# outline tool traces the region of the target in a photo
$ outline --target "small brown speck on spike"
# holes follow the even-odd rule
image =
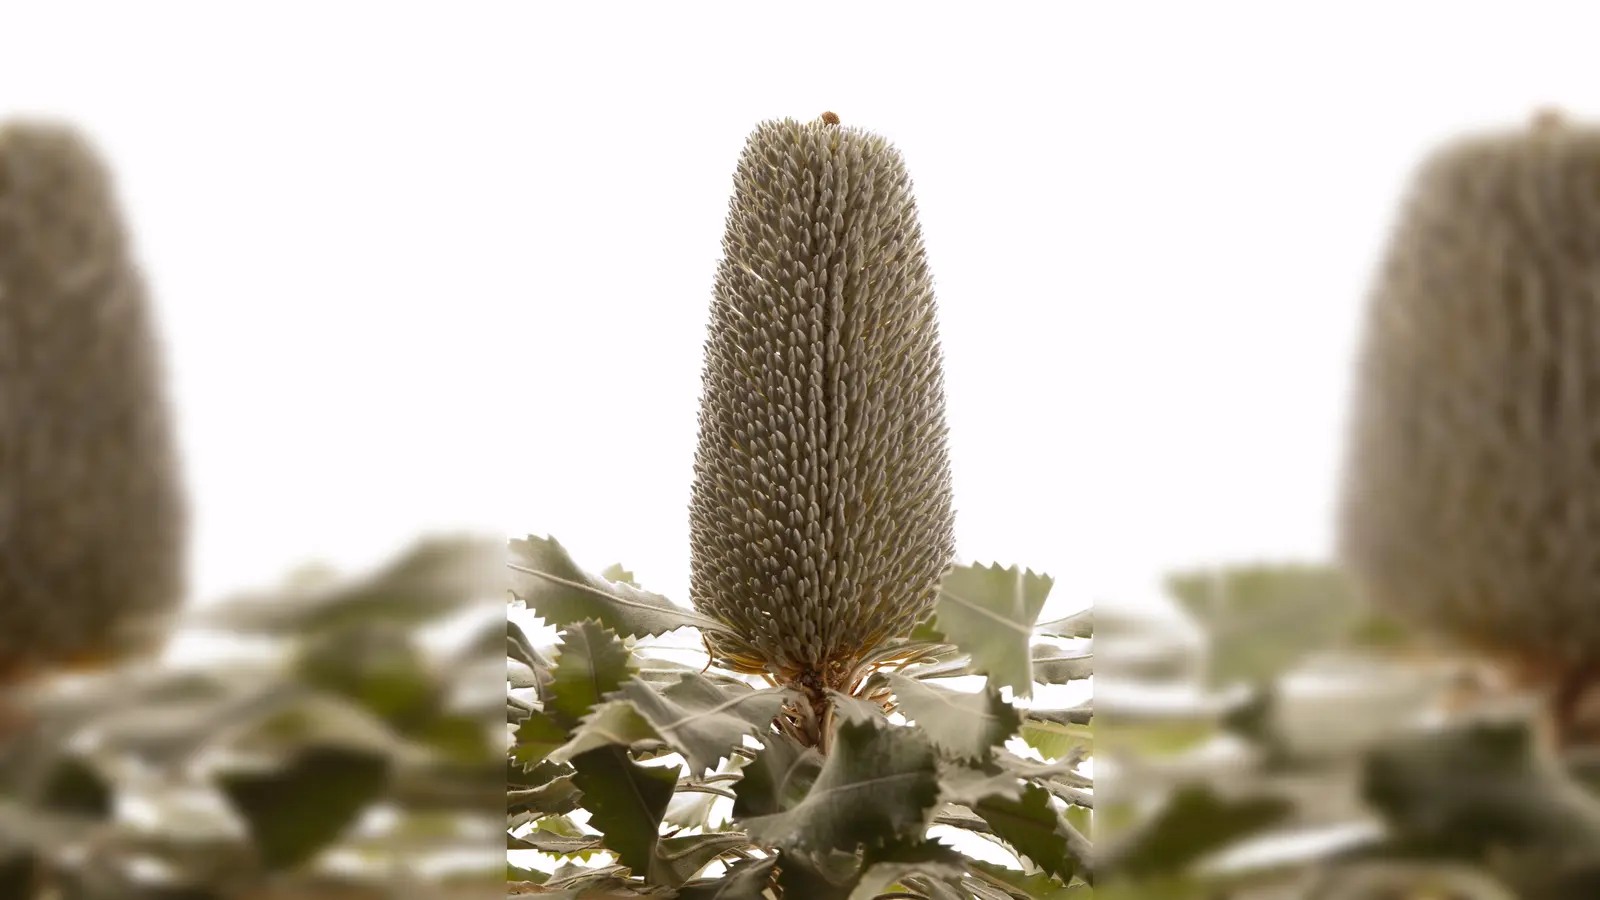
[[[823,123],[830,125],[840,125],[840,117],[835,113],[831,111],[826,111],[821,114],[820,118]]]

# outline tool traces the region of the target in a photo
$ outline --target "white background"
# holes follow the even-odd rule
[[[446,3],[103,4],[0,2],[0,118],[28,112],[64,117],[85,128],[114,164],[165,332],[195,504],[195,599],[269,581],[314,556],[352,568],[378,561],[425,529],[554,534],[593,570],[620,559],[651,589],[686,598],[688,501],[704,322],[735,162],[747,132],[763,118],[834,112],[898,145],[914,179],[942,315],[962,556],[1042,568],[1059,578],[1052,609],[1143,601],[1171,566],[1255,558],[1323,556],[1328,548],[1348,369],[1361,302],[1402,186],[1423,152],[1461,129],[1520,123],[1537,104],[1600,114],[1594,16],[1584,4],[1185,4],[622,4]]]

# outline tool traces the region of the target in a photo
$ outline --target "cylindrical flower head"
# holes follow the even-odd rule
[[[160,647],[167,621],[184,594],[186,507],[179,485],[179,461],[162,387],[163,375],[143,286],[129,258],[112,185],[90,147],[64,127],[36,122],[0,123],[0,686],[27,676],[110,663]]]
[[[1600,131],[1541,118],[1526,132],[1474,136],[1445,147],[1423,166],[1399,218],[1370,306],[1356,380],[1340,525],[1341,555],[1371,601],[1508,660],[1543,660],[1553,667],[1600,661]]]
[[[907,633],[929,609],[953,552],[953,516],[940,351],[933,289],[908,176],[899,154],[884,138],[825,119],[816,122],[772,121],[752,132],[738,165],[710,315],[691,512],[692,552],[691,598],[696,608],[741,632],[749,647],[728,649],[757,656],[778,673],[825,673],[893,636]]]

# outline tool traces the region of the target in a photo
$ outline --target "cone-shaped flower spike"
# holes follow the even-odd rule
[[[184,589],[186,510],[179,483],[179,464],[164,395],[158,349],[141,281],[129,258],[110,181],[89,146],[63,127],[35,122],[0,123],[0,687],[28,676],[109,663],[159,647]]]
[[[1372,602],[1523,667],[1541,668],[1558,679],[1600,663],[1600,132],[1542,115],[1529,130],[1471,137],[1446,146],[1423,166],[1400,216],[1371,301],[1357,377],[1340,524],[1342,556]]]
[[[953,521],[940,350],[932,285],[909,179],[900,154],[881,137],[840,124],[827,113],[818,122],[765,122],[752,133],[739,160],[711,309],[691,510],[692,553],[691,598],[696,608],[741,632],[746,646],[722,639],[712,649],[734,665],[766,669],[783,681],[810,689],[839,688],[863,655],[890,638],[904,636],[929,611],[953,552]]]

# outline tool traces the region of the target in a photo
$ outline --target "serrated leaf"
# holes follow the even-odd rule
[[[975,692],[959,692],[929,684],[897,674],[888,677],[903,716],[913,721],[942,752],[969,760],[989,758],[993,747],[1003,744],[1020,728],[1021,720],[1016,708],[999,697],[998,692],[988,688]]]
[[[990,882],[1004,885],[1032,900],[1074,900],[1081,897],[1087,900],[1083,893],[1075,891],[1058,879],[1044,872],[1028,873],[984,861],[968,858],[966,862],[970,869],[983,875]]]
[[[993,688],[1010,687],[1015,697],[1030,697],[1033,680],[1029,647],[1035,624],[1053,583],[1053,578],[1013,567],[1007,570],[996,566],[969,565],[950,568],[943,579],[935,608],[937,629],[972,658],[973,672],[988,674]]]
[[[601,577],[612,582],[629,585],[636,588],[640,586],[637,582],[633,573],[625,568],[619,563],[615,563],[602,570]]]
[[[973,811],[987,823],[997,836],[1004,840],[1038,867],[1067,883],[1075,874],[1086,874],[1088,870],[1087,842],[1050,806],[1050,792],[1031,784],[1025,787],[1019,799],[1012,800],[1001,797],[988,797],[972,807]]]
[[[615,633],[593,620],[571,624],[562,632],[557,647],[557,657],[548,691],[547,709],[570,726],[585,716],[609,694],[617,690],[631,675],[633,664],[631,654]]]
[[[505,624],[506,631],[507,657],[517,661],[536,672],[551,667],[554,663],[543,656],[527,637],[525,632],[517,622],[506,619]]]
[[[579,568],[555,539],[532,537],[509,541],[512,594],[549,625],[564,626],[594,618],[620,635],[634,637],[654,636],[686,626],[737,637],[733,630],[712,619],[676,605],[659,595],[590,575]]]
[[[981,800],[993,796],[1015,800],[1019,798],[1024,783],[1017,775],[993,764],[979,766],[949,761],[940,765],[941,801],[970,807]]]
[[[549,715],[541,712],[534,712],[517,727],[514,738],[515,743],[510,755],[512,760],[524,768],[529,768],[546,759],[549,754],[567,742],[569,738],[568,732]]]
[[[854,696],[830,689],[826,692],[832,705],[837,721],[871,725],[888,725],[888,716],[884,709],[876,703]]]
[[[761,737],[765,747],[741,769],[741,778],[734,786],[735,799],[733,813],[736,819],[773,815],[793,808],[802,801],[820,773],[824,760],[820,753],[783,734],[768,734]]]
[[[932,745],[912,729],[842,721],[834,733],[833,747],[804,800],[789,811],[748,819],[742,823],[754,841],[815,857],[833,850],[852,851],[865,844],[875,845],[919,834],[924,827],[929,810],[939,800],[936,758]]]
[[[1205,684],[1215,690],[1238,683],[1264,684],[1287,672],[1310,655],[1334,645],[1351,632],[1363,614],[1347,575],[1332,567],[1308,565],[1256,565],[1175,574],[1166,579],[1169,593],[1203,630],[1208,640]]]
[[[1094,631],[1093,626],[1094,610],[1092,606],[1071,615],[1035,625],[1035,633],[1046,636],[1073,638],[1092,638]]]
[[[805,898],[809,900],[848,900],[849,895],[861,873],[860,859],[858,854],[832,851],[817,858],[786,852],[779,853],[778,876],[776,882],[781,897]]]
[[[506,795],[509,813],[528,811],[546,815],[562,815],[578,808],[580,793],[570,773],[557,777],[544,784],[528,788],[507,789]]]
[[[340,836],[385,789],[390,774],[389,760],[380,755],[338,747],[310,747],[295,755],[288,763],[272,771],[221,772],[216,779],[230,806],[245,823],[263,865],[274,872],[302,864]]]
[[[1062,684],[1091,677],[1094,673],[1092,654],[1082,653],[1069,653],[1058,648],[1046,645],[1035,645],[1030,649],[1034,681],[1043,684]]]
[[[715,832],[695,835],[660,839],[656,849],[656,865],[651,874],[651,881],[675,887],[684,883],[717,857],[734,849],[749,846],[750,841],[743,832]]]
[[[773,870],[777,862],[776,855],[762,859],[748,860],[732,865],[724,875],[718,879],[692,882],[679,889],[677,896],[678,900],[764,900],[764,892],[771,885]]]
[[[574,856],[581,858],[592,854],[594,850],[601,849],[602,840],[600,836],[581,835],[576,837],[551,834],[536,831],[522,838],[508,835],[507,849],[520,850],[535,850],[559,856]]]
[[[626,748],[643,741],[659,740],[660,736],[649,722],[642,717],[629,701],[611,701],[598,706],[576,728],[570,741],[549,753],[547,758],[556,762],[568,762],[578,755],[603,747],[618,746]]]
[[[584,794],[585,806],[591,814],[589,825],[605,835],[605,847],[615,853],[619,862],[637,873],[649,873],[659,835],[659,826],[678,779],[675,767],[641,766],[631,761],[624,747],[601,747],[573,757],[574,781]]]
[[[917,873],[939,881],[959,882],[965,871],[964,858],[951,848],[933,841],[900,842],[869,851],[859,879],[849,896],[849,900],[871,900],[908,876]]]
[[[1118,839],[1113,846],[1102,850],[1101,871],[1119,877],[1142,879],[1181,873],[1207,856],[1283,823],[1294,811],[1293,804],[1282,798],[1271,796],[1224,798],[1208,785],[1187,785],[1176,790],[1155,814]]]
[[[778,689],[758,690],[747,686],[733,695],[708,679],[692,672],[683,674],[678,681],[661,690],[636,678],[628,680],[616,695],[618,700],[631,703],[635,711],[652,726],[658,736],[685,756],[692,777],[716,767],[733,749],[742,747],[744,735],[757,735],[767,730],[790,692]]]

